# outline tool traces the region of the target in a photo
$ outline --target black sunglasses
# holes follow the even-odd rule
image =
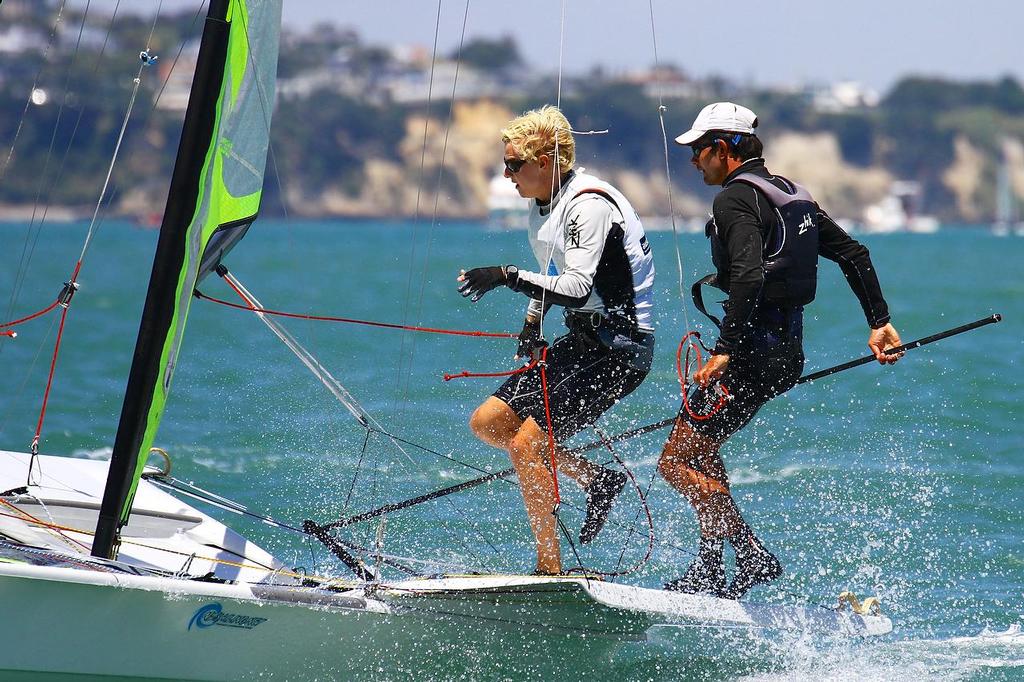
[[[713,146],[718,142],[718,138],[704,144],[692,146],[692,157],[691,161],[696,162],[699,158],[703,150]]]
[[[519,172],[523,166],[528,162],[524,159],[514,159],[504,158],[503,160],[505,169],[511,174],[515,174]]]

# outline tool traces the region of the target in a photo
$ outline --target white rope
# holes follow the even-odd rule
[[[423,188],[426,149],[428,138],[434,79],[436,65],[442,7],[442,1],[438,0],[434,36],[428,80],[427,100],[424,115],[424,122],[420,162],[417,174],[415,203],[410,244],[408,275],[401,319],[403,326],[408,324],[410,302],[412,298],[413,282],[413,272],[416,260],[417,236],[417,228],[420,217],[420,206]],[[406,382],[406,388],[400,392],[401,397],[398,403],[399,410],[404,409],[408,394],[408,380],[404,365],[406,344],[410,337],[405,331],[399,335],[400,341],[396,386],[402,386],[403,378]],[[412,359],[410,355],[408,373],[412,372]]]
[[[659,105],[658,109],[660,126],[663,140],[667,194],[669,205],[670,221],[672,229],[677,265],[678,281],[679,292],[684,316],[684,328],[689,331],[690,325],[687,309],[687,300],[685,292],[683,260],[679,242],[679,235],[676,222],[672,186],[668,141],[664,117],[666,108],[663,102],[663,95],[660,80],[658,80],[658,95]],[[649,0],[653,49],[654,50],[655,72],[660,74],[660,63],[658,53],[653,0]]]
[[[152,23],[145,50],[139,54],[140,64],[133,82],[133,87],[131,95],[108,168],[87,232],[78,261],[81,263],[84,259],[95,233],[98,216],[107,192],[114,168],[134,107],[141,84],[142,74],[147,67],[155,63],[157,58],[149,56],[153,37],[162,7],[163,0],[160,0]]]
[[[94,210],[79,258],[79,263],[83,260],[94,236],[99,213],[107,192],[113,171],[135,103],[141,82],[142,71],[148,66],[144,61],[140,66],[134,81],[134,85],[127,109],[119,133],[113,154],[98,198]]]

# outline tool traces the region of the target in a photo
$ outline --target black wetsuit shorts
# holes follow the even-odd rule
[[[749,423],[760,408],[770,400],[793,387],[803,371],[804,361],[802,346],[802,307],[786,310],[760,310],[751,323],[752,329],[741,341],[719,383],[724,386],[729,396],[724,405],[705,420],[689,414],[708,415],[719,401],[720,395],[713,385],[707,388],[693,387],[688,395],[689,412],[684,404],[680,408],[679,416],[690,424],[693,430],[720,443]]]
[[[554,438],[559,443],[594,423],[602,414],[640,385],[650,370],[654,344],[654,334],[634,334],[628,335],[571,332],[555,340],[547,354],[546,379]],[[537,364],[530,370],[510,377],[493,395],[504,402],[523,420],[532,417],[546,433],[547,424],[540,368]]]

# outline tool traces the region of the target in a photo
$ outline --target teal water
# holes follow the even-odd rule
[[[608,679],[896,679],[1013,679],[1024,677],[1021,598],[1024,594],[1024,470],[1020,396],[1024,358],[1024,240],[965,229],[926,235],[866,236],[899,331],[907,342],[999,311],[1005,321],[913,351],[894,367],[864,366],[799,387],[772,403],[723,450],[742,509],[787,568],[778,586],[751,593],[750,600],[831,605],[842,590],[878,595],[896,628],[892,636],[872,643],[791,642],[754,660],[679,650],[668,636],[624,652],[607,667]],[[441,382],[444,372],[511,370],[513,341],[415,334],[348,325],[287,321],[286,325],[387,429],[451,459],[408,446],[402,453],[378,435],[368,440],[349,414],[251,314],[195,301],[158,444],[171,452],[174,474],[295,526],[305,518],[325,521],[508,466],[506,456],[474,441],[465,424],[470,411],[497,386],[495,378]],[[460,267],[530,261],[524,235],[463,224],[264,222],[226,259],[230,269],[268,308],[468,330],[517,331],[525,299],[500,289],[473,306],[456,295],[454,279]],[[155,243],[156,233],[113,222],[102,226],[84,261],[43,431],[42,451],[105,459],[112,443]],[[523,572],[533,568],[532,545],[516,486],[498,482],[388,517],[383,539],[388,553],[423,561],[423,571],[469,568]],[[74,266],[86,231],[83,224],[45,226],[40,233],[12,224],[0,226],[2,318],[19,317],[51,303]],[[658,270],[658,344],[655,368],[643,386],[601,421],[610,433],[666,418],[679,406],[673,356],[686,323],[713,334],[679,296],[672,234],[651,234]],[[17,340],[0,339],[0,448],[26,450],[35,428],[58,317],[53,314],[22,326]],[[858,305],[835,265],[824,262],[818,300],[807,314],[806,345],[809,372],[866,354],[867,329]],[[680,497],[656,479],[649,495],[657,542],[651,561],[626,580],[654,587],[684,570],[696,541],[694,517]],[[598,542],[579,551],[583,564],[606,570],[640,561],[647,543],[628,531],[637,513],[637,497],[626,492]],[[263,524],[232,518],[226,520],[290,562],[320,573],[337,571],[328,554],[291,535],[272,534]],[[651,479],[664,431],[617,447],[644,487]],[[711,269],[703,238],[685,234],[679,239],[687,284]],[[582,494],[566,480],[564,521],[578,529]],[[350,539],[372,545],[376,523],[354,529]],[[220,281],[207,281],[203,292],[229,300],[233,295]],[[464,663],[478,677],[488,677],[480,661]],[[566,566],[576,562],[563,545]]]

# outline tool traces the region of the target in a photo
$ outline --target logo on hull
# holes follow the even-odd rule
[[[216,625],[240,629],[251,630],[267,620],[266,618],[227,613],[223,611],[222,605],[218,603],[213,603],[201,607],[194,613],[188,624],[188,630],[192,630],[194,625],[197,630],[205,629]]]

